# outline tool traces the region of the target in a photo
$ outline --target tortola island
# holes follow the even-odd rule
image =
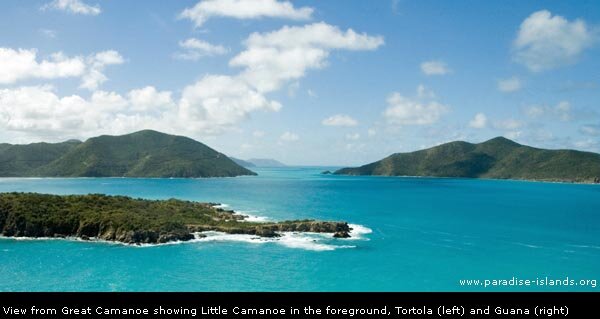
[[[355,316],[366,316],[366,302],[383,316],[402,316],[413,307],[401,296],[384,305],[388,292],[599,292],[600,269],[600,1],[332,0],[192,0],[178,1],[22,0],[0,2],[0,306],[17,310],[19,292],[196,292],[173,303],[161,293],[141,298],[139,308],[149,303],[175,310],[194,299],[199,307],[233,308],[210,299],[221,298],[252,310],[276,303],[294,316],[288,306],[302,301],[303,297],[219,297],[211,292],[358,292],[341,296],[321,315],[351,316],[341,302],[356,308]],[[442,313],[458,311],[444,300]],[[330,303],[326,296],[314,298],[321,304]],[[363,298],[361,292],[383,292]],[[477,310],[494,315],[493,307]],[[549,299],[546,306],[563,304]]]

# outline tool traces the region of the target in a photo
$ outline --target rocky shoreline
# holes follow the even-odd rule
[[[74,237],[84,240],[102,240],[135,245],[144,244],[161,244],[178,241],[189,241],[207,231],[216,231],[231,234],[245,234],[271,238],[280,236],[281,232],[300,232],[331,233],[334,238],[349,238],[351,229],[347,222],[303,220],[276,222],[249,222],[244,220],[248,217],[229,210],[224,210],[215,203],[200,203],[170,199],[156,201],[117,196],[95,195],[72,195],[64,196],[27,193],[0,193],[0,235],[5,237],[54,238]]]

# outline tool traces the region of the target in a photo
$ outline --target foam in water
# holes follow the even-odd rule
[[[307,233],[285,232],[280,233],[281,237],[273,238],[265,238],[253,235],[235,234],[228,234],[220,232],[210,231],[199,233],[207,237],[201,237],[197,234],[194,242],[198,243],[207,242],[242,242],[256,244],[261,244],[272,243],[281,245],[288,248],[301,249],[315,251],[330,251],[342,248],[354,248],[357,246],[331,244],[330,242],[335,240],[331,238],[332,234],[316,233]]]

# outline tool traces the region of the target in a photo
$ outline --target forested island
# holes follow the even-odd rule
[[[0,177],[144,177],[171,178],[230,177],[257,174],[237,164],[227,156],[195,140],[186,137],[167,134],[151,130],[144,130],[129,134],[117,136],[105,135],[91,138],[85,141],[71,140],[60,143],[36,143],[24,145],[0,144]]]
[[[119,242],[129,244],[155,244],[176,241],[186,241],[203,236],[201,232],[216,231],[231,234],[246,234],[264,237],[278,237],[280,232],[303,232],[332,233],[334,238],[349,238],[351,229],[347,223],[309,220],[302,220],[275,222],[245,222],[246,217],[218,207],[217,203],[204,203],[174,199],[158,200],[136,199],[124,196],[111,196],[98,194],[82,195],[52,195],[33,193],[0,193],[0,235],[7,237],[30,237],[34,238],[45,237],[55,238],[74,237],[86,240],[101,240]]]
[[[402,176],[456,177],[475,178],[508,179],[560,182],[593,183],[600,183],[600,154],[571,150],[551,150],[536,148],[519,144],[503,137],[497,137],[482,143],[476,144],[460,141],[451,142],[430,148],[409,153],[397,153],[379,161],[355,168],[344,168],[333,172],[338,175],[369,175]]]

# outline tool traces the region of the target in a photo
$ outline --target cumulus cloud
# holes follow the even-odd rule
[[[190,38],[180,42],[178,45],[186,51],[175,53],[174,57],[179,59],[190,60],[195,61],[203,57],[208,57],[222,55],[229,53],[229,49],[221,45],[212,44],[203,40],[198,39],[194,38]]]
[[[293,4],[289,1],[267,0],[204,0],[199,2],[194,6],[186,9],[180,13],[179,17],[193,21],[196,27],[200,27],[209,19],[213,17],[223,17],[239,19],[279,18],[295,20],[306,20],[310,19],[314,10],[308,7],[295,8]]]
[[[12,84],[19,81],[35,79],[56,79],[63,78],[80,77],[82,81],[81,87],[93,90],[108,79],[103,72],[106,66],[123,63],[123,58],[119,53],[113,50],[105,51],[94,54],[86,58],[80,56],[72,57],[68,57],[61,52],[51,54],[49,58],[38,61],[37,52],[35,49],[22,49],[0,48],[0,84]]]
[[[112,50],[100,52],[94,55],[90,56],[87,60],[89,66],[87,72],[83,75],[82,79],[81,88],[85,88],[91,90],[96,90],[100,85],[108,80],[104,73],[106,66],[112,65],[116,65],[124,63],[123,57],[116,51]]]
[[[275,31],[266,33],[252,33],[245,42],[246,49],[231,60],[230,65],[236,67],[245,67],[240,76],[253,85],[260,91],[265,92],[276,90],[285,82],[298,79],[304,76],[307,70],[323,68],[326,64],[326,60],[331,50],[375,50],[385,42],[381,36],[370,36],[366,34],[360,34],[351,29],[343,31],[336,27],[322,22],[303,26],[285,27]]]
[[[48,3],[42,7],[42,10],[50,9],[54,9],[64,11],[75,14],[87,15],[91,15],[95,16],[101,13],[101,8],[97,5],[90,5],[80,0],[55,0]]]
[[[171,96],[173,92],[167,91],[160,91],[156,90],[153,86],[148,86],[143,88],[131,90],[128,94],[128,98],[131,104],[131,109],[135,111],[146,112],[153,112],[160,111],[166,108],[172,108],[174,104]]]
[[[499,91],[507,93],[519,91],[522,87],[522,85],[521,81],[518,77],[514,76],[513,77],[505,79],[498,80],[497,87]]]
[[[184,88],[182,97],[179,103],[180,109],[179,111],[183,117],[195,120],[206,130],[214,133],[218,133],[222,130],[232,126],[241,120],[248,117],[251,112],[259,110],[270,111],[279,111],[281,104],[275,100],[270,100],[263,94],[259,92],[243,81],[235,77],[220,75],[207,75],[202,79],[195,83]]]
[[[527,18],[521,24],[516,38],[513,45],[513,57],[515,61],[524,65],[532,71],[535,72],[551,69],[576,62],[580,54],[587,48],[591,47],[594,42],[596,37],[593,31],[586,25],[585,21],[578,19],[570,21],[559,15],[552,15],[552,13],[546,10],[542,10],[533,13]]]
[[[423,97],[419,97],[421,90],[418,89],[417,98],[409,98],[404,96],[397,92],[392,93],[387,100],[388,107],[383,114],[388,124],[399,125],[428,125],[437,122],[442,115],[448,112],[449,108],[445,105],[439,103],[431,98]]]
[[[0,47],[0,84],[12,84],[18,81],[30,79],[51,79],[73,77],[78,77],[83,75],[86,69],[85,60],[81,57],[67,57],[61,52],[52,54],[48,59],[44,59],[38,62],[36,49],[18,49],[4,48]]]
[[[350,29],[343,31],[336,27],[323,23],[317,23],[300,27],[285,27],[272,32],[251,34],[245,42],[246,49],[230,60],[230,66],[243,68],[237,75],[208,75],[196,83],[185,88],[180,102],[180,111],[186,117],[197,119],[206,130],[216,133],[231,127],[255,111],[277,111],[282,107],[280,103],[268,98],[267,94],[277,90],[303,77],[308,70],[324,67],[330,51],[335,49],[358,50],[373,50],[383,44],[383,38],[357,33]]]
[[[542,118],[542,117],[559,119],[561,121],[569,121],[573,119],[572,112],[572,108],[571,104],[567,101],[560,101],[557,105],[553,106],[531,106],[525,109],[525,113],[530,117],[535,118]]]
[[[421,66],[421,71],[426,75],[445,75],[449,73],[451,73],[451,71],[445,63],[441,61],[428,61],[421,63],[420,68]]]
[[[469,122],[469,127],[475,128],[478,129],[482,129],[486,127],[487,125],[487,118],[485,114],[481,113],[477,113],[473,119]]]
[[[324,67],[327,63],[327,57],[332,50],[373,50],[383,44],[383,38],[357,33],[350,29],[344,31],[322,22],[300,27],[285,27],[272,32],[251,34],[244,43],[245,49],[230,61],[230,66],[242,68],[237,74],[229,75],[208,74],[199,80],[184,87],[176,100],[169,91],[159,91],[153,87],[137,88],[123,95],[98,91],[98,87],[108,78],[103,74],[107,66],[124,63],[123,57],[116,51],[105,51],[85,57],[71,58],[82,63],[77,72],[53,71],[46,76],[49,62],[55,64],[68,59],[62,56],[39,62],[34,55],[27,58],[34,70],[16,71],[0,68],[0,75],[4,77],[2,81],[13,83],[24,78],[55,78],[59,76],[73,76],[82,78],[81,87],[93,91],[89,99],[77,95],[60,97],[50,88],[41,86],[4,90],[0,114],[4,130],[20,130],[26,126],[17,123],[29,123],[32,132],[43,130],[56,130],[57,134],[68,133],[70,127],[78,127],[79,131],[90,135],[94,132],[120,132],[147,127],[166,131],[183,130],[193,136],[209,136],[237,128],[239,122],[250,117],[253,112],[278,112],[282,106],[278,101],[269,98],[268,94],[301,79],[308,70]],[[57,117],[37,115],[30,117],[26,111],[21,115],[11,109],[21,105],[21,110],[34,110],[38,104],[47,105],[46,110],[71,107],[67,113],[75,115],[71,124],[67,125]],[[281,141],[292,141],[298,138],[297,134],[289,133],[282,135]],[[39,99],[16,98],[28,95],[29,90],[35,96],[44,96]],[[37,117],[48,119],[47,124],[37,121]],[[4,63],[22,68],[23,63]],[[68,101],[77,101],[77,107],[70,105]],[[17,51],[11,50],[11,58]],[[58,122],[53,126],[49,126],[53,121]]]
[[[33,138],[53,138],[64,138],[79,137],[83,134],[90,136],[98,133],[117,132],[125,133],[133,130],[151,127],[158,129],[164,129],[168,112],[153,115],[137,111],[135,104],[140,102],[130,98],[136,95],[134,91],[130,92],[129,97],[124,97],[114,92],[96,91],[88,98],[74,95],[59,97],[52,86],[45,85],[43,86],[31,86],[0,90],[0,128],[5,130],[22,132]],[[170,101],[163,100],[166,104],[165,109],[173,105]],[[164,95],[164,92],[157,92],[158,95]],[[154,104],[159,108],[164,106]]]
[[[322,121],[322,125],[329,126],[342,126],[349,127],[358,125],[358,121],[348,115],[342,114],[337,114],[327,118]]]
[[[294,142],[299,140],[300,139],[298,135],[294,133],[287,131],[280,136],[280,141],[283,142]]]

